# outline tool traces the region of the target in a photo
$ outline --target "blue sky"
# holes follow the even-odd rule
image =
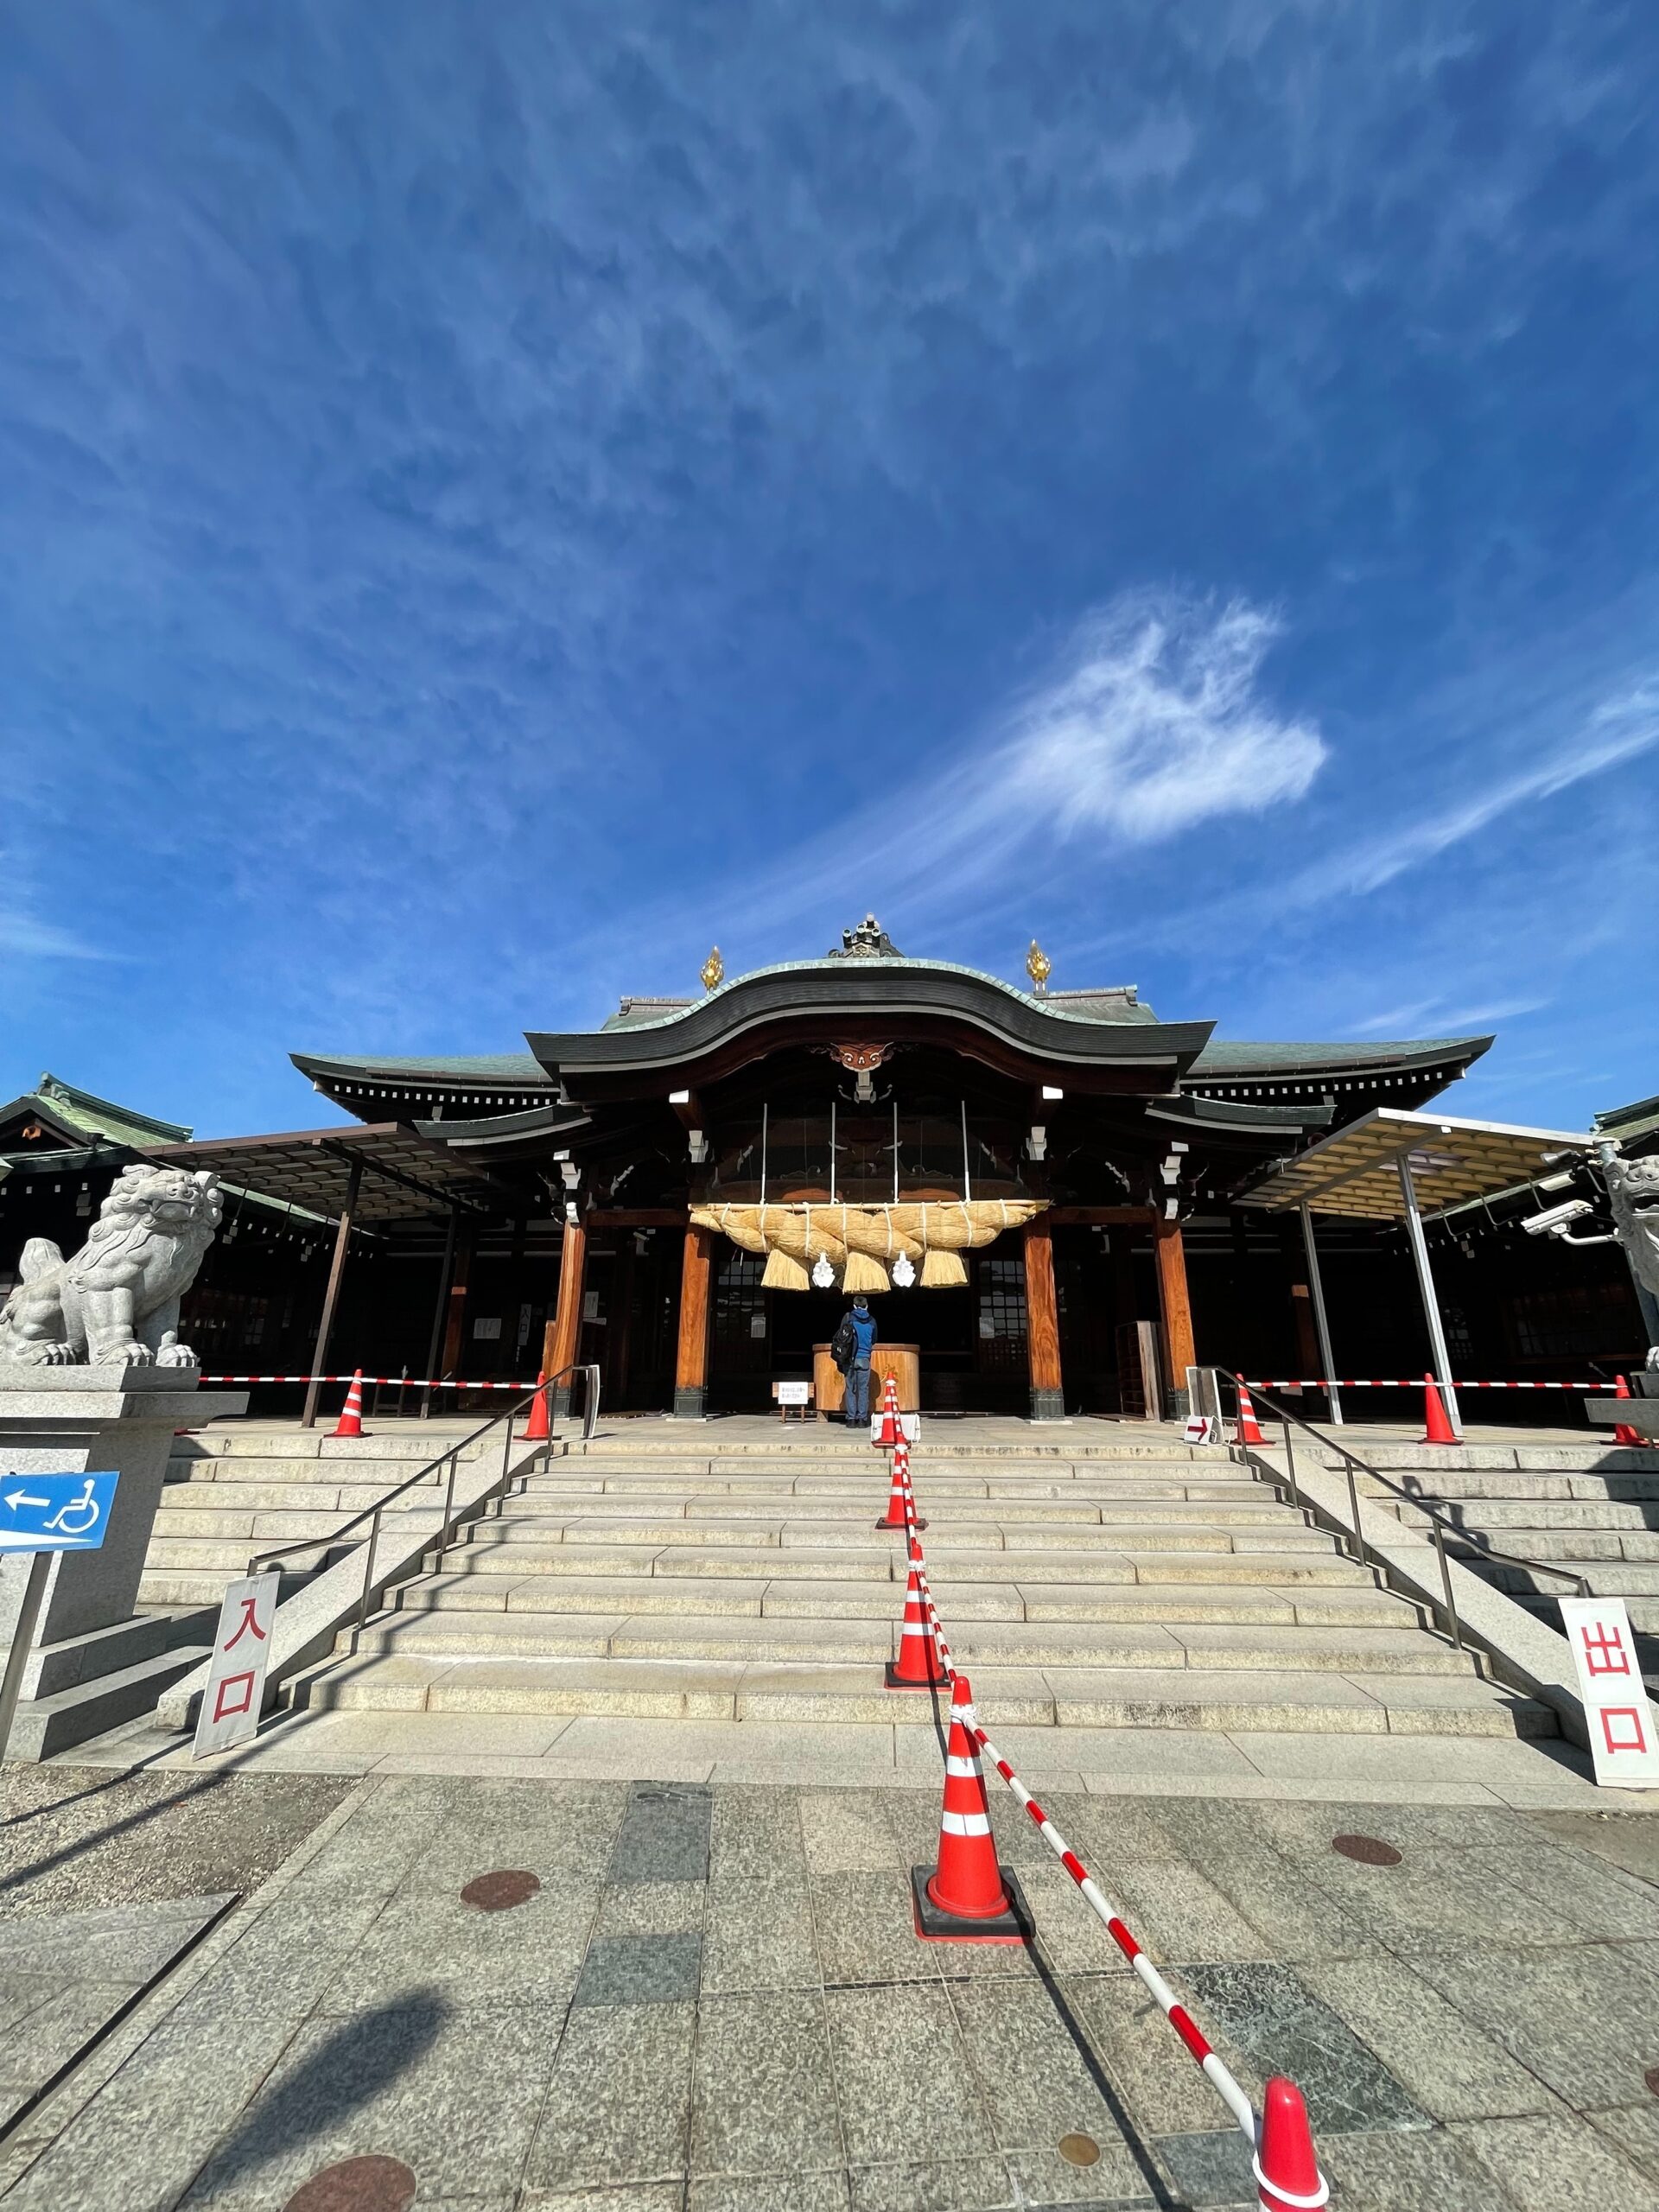
[[[1213,1016],[1235,1037],[1500,1033],[1456,1109],[1561,1125],[1659,1087],[1653,992],[1659,810],[1657,12],[1640,6],[1051,0],[1044,7],[623,0],[398,5],[0,0],[0,1091],[42,1069],[214,1134],[325,1120],[285,1052],[512,1050],[524,1028],[601,1019],[619,993],[687,990],[716,939],[731,969],[823,950],[870,906],[904,947],[1018,975],[1034,932],[1064,985],[1132,981],[1167,1016]]]

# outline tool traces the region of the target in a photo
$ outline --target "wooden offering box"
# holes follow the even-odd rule
[[[900,1411],[919,1411],[919,1346],[911,1344],[878,1342],[872,1352],[871,1405],[875,1410],[888,1374],[896,1381]],[[813,1367],[816,1403],[820,1417],[842,1412],[844,1402],[844,1380],[830,1357],[828,1343],[813,1346]]]

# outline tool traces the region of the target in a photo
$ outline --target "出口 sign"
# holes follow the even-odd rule
[[[1565,1630],[1573,1652],[1589,1732],[1597,1783],[1601,1786],[1659,1789],[1659,1738],[1623,1599],[1560,1599]]]
[[[220,1609],[208,1680],[203,1693],[193,1751],[196,1758],[229,1747],[256,1734],[260,1716],[280,1580],[279,1571],[273,1569],[233,1581],[227,1588]]]

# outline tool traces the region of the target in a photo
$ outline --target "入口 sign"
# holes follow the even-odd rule
[[[269,1661],[270,1640],[280,1583],[280,1572],[272,1569],[232,1582],[226,1591],[214,1637],[213,1660],[200,1711],[192,1755],[197,1758],[231,1747],[257,1733]]]
[[[1623,1599],[1604,1597],[1589,1599],[1563,1599],[1560,1601],[1564,1626],[1573,1652],[1590,1736],[1597,1784],[1606,1787],[1659,1789],[1659,1739]]]

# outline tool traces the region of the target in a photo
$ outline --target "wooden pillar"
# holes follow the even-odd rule
[[[302,1427],[315,1427],[321,1387],[319,1378],[325,1366],[349,1243],[353,1219],[360,1192],[362,1161],[360,1154],[352,1157],[346,1201],[338,1222],[335,1243],[326,1288],[302,1414]]]
[[[569,1410],[572,1376],[562,1371],[575,1367],[579,1353],[585,1281],[587,1234],[580,1224],[567,1219],[563,1228],[557,1299],[553,1320],[548,1324],[544,1334],[543,1367],[549,1378],[563,1376],[551,1390],[550,1404],[556,1417]]]
[[[464,1323],[471,1262],[474,1254],[476,1232],[474,1224],[469,1222],[460,1232],[448,1287],[443,1343],[440,1357],[439,1376],[456,1375],[464,1357]],[[458,1402],[459,1393],[445,1394],[452,1408]]]
[[[435,1378],[442,1353],[450,1279],[454,1261],[459,1221],[459,1208],[450,1206],[424,1373],[428,1387],[423,1389],[420,1412],[423,1419],[429,1417],[432,1402],[431,1382]]]
[[[714,1230],[690,1225],[684,1234],[673,1412],[675,1417],[702,1418],[705,1408]]]
[[[1061,1420],[1065,1415],[1058,1306],[1053,1267],[1052,1234],[1046,1212],[1028,1221],[1024,1229],[1024,1262],[1032,1419],[1035,1421]]]
[[[1154,1220],[1154,1233],[1168,1390],[1185,1393],[1186,1368],[1196,1362],[1182,1233],[1179,1222],[1160,1217]],[[1177,1400],[1178,1408],[1185,1403],[1184,1397]],[[1156,1418],[1164,1409],[1152,1409]]]

